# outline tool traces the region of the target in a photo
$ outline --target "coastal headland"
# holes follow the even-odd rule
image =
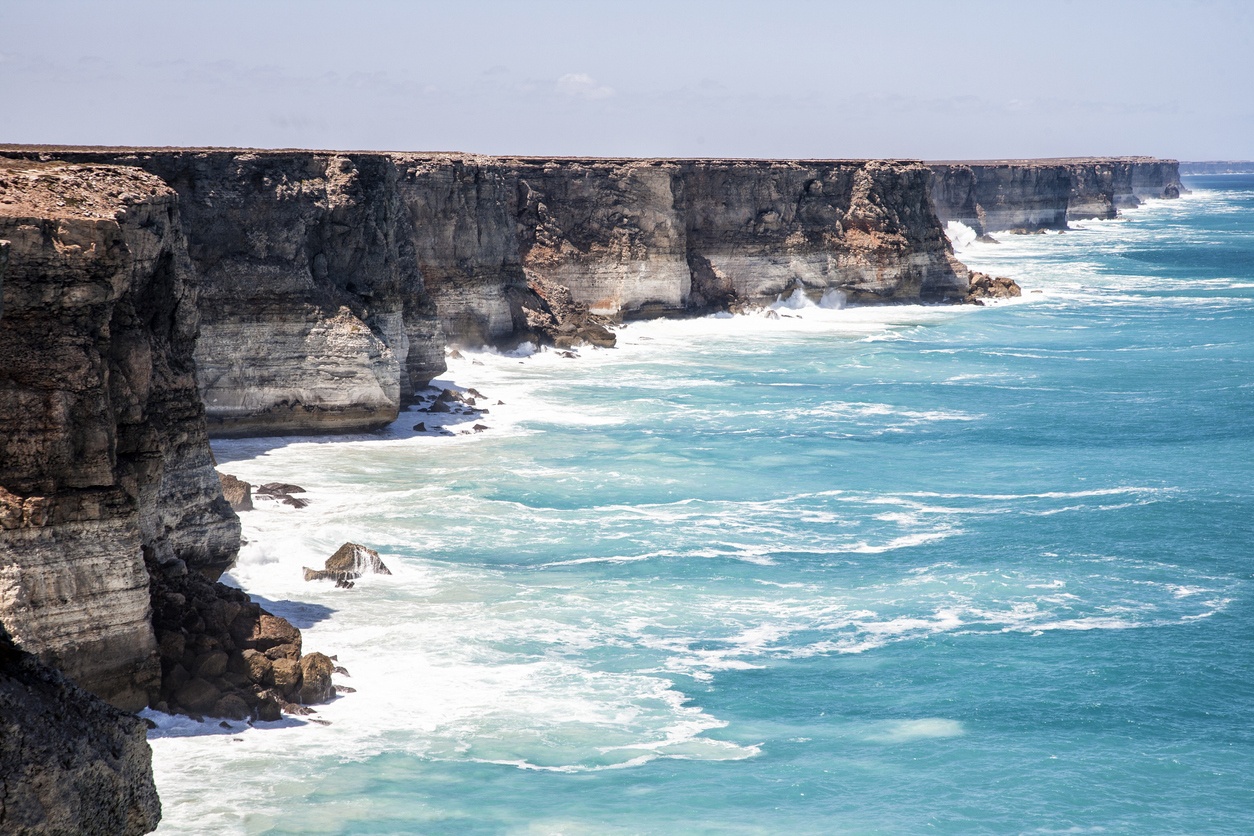
[[[797,291],[838,304],[961,303],[970,297],[974,276],[954,256],[943,225],[956,220],[979,232],[1065,228],[1068,219],[1109,217],[1145,198],[1179,196],[1177,163],[1149,158],[941,163],[895,160],[630,160],[284,150],[0,147],[0,413],[0,625],[26,655],[0,670],[0,719],[17,729],[30,702],[12,698],[51,665],[87,692],[129,712],[148,706],[214,716],[258,717],[296,703],[301,678],[324,663],[301,651],[299,631],[214,581],[233,564],[239,547],[240,521],[224,497],[209,445],[210,436],[356,432],[387,425],[444,367],[446,351],[462,345],[613,345],[613,325],[633,319],[741,310]],[[145,759],[127,755],[83,767],[82,775],[112,776],[100,791],[133,799],[110,832],[143,832],[155,825]],[[125,714],[90,713],[102,742],[135,736]],[[51,827],[70,813],[32,801],[22,826]],[[48,700],[94,700],[69,683],[43,689]],[[15,764],[48,748],[0,749]],[[250,665],[268,670],[266,683],[249,680]],[[280,668],[290,673],[287,692],[275,681]]]

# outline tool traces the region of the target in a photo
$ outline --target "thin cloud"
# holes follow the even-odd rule
[[[560,77],[557,81],[557,89],[565,95],[590,100],[603,99],[615,96],[615,90],[611,87],[599,84],[593,77],[584,73],[569,73]]]

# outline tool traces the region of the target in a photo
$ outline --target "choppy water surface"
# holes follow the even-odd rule
[[[216,442],[222,469],[254,482],[291,481],[310,489],[308,509],[263,504],[243,517],[249,544],[231,578],[304,629],[306,648],[337,654],[357,692],[319,710],[329,728],[292,721],[231,730],[162,716],[153,741],[167,833],[421,833],[1242,832],[1254,828],[1254,615],[1250,581],[1254,545],[1254,177],[1194,178],[1193,194],[1060,235],[1013,236],[959,250],[968,265],[1019,280],[1024,300],[988,308],[790,309],[766,316],[637,324],[620,331],[620,348],[518,358],[479,353],[454,362],[447,379],[489,395],[488,433],[440,438],[413,434],[414,413],[377,437]],[[348,592],[300,579],[346,539],[377,547],[395,575],[365,579]]]

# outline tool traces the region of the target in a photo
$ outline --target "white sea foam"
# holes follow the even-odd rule
[[[959,221],[951,220],[946,224],[945,231],[956,253],[966,249],[976,242],[977,234],[972,228]]]
[[[965,735],[966,731],[961,722],[949,719],[937,718],[925,718],[913,720],[893,721],[876,725],[863,736],[871,742],[892,743],[905,743],[919,740],[949,738]]]
[[[319,710],[328,728],[295,719],[246,730],[160,717],[154,744],[169,830],[229,831],[238,822],[213,792],[229,788],[230,807],[256,810],[253,831],[277,826],[284,794],[300,795],[301,779],[330,764],[395,752],[425,761],[472,762],[565,773],[635,768],[660,758],[719,760],[759,755],[759,740],[700,704],[705,689],[727,677],[801,658],[872,653],[878,648],[937,636],[1134,629],[1206,619],[1230,606],[1240,581],[1207,576],[1161,559],[1072,551],[1052,541],[990,561],[975,536],[991,514],[1023,515],[1023,524],[1044,524],[1041,514],[1104,513],[1181,496],[1179,487],[1113,482],[1080,489],[1072,480],[1005,481],[1006,491],[852,490],[834,466],[833,488],[732,500],[718,484],[696,499],[684,471],[693,461],[647,446],[652,423],[682,418],[701,428],[731,418],[732,407],[700,402],[734,394],[744,381],[711,373],[725,357],[763,356],[762,383],[787,405],[750,410],[749,431],[822,419],[861,432],[916,431],[985,419],[978,409],[925,408],[902,396],[850,391],[827,403],[801,403],[810,384],[762,347],[783,339],[827,353],[835,343],[852,345],[849,370],[872,368],[873,340],[914,339],[933,325],[982,314],[976,308],[841,308],[792,294],[777,307],[778,320],[758,315],[640,323],[619,329],[618,349],[581,349],[576,360],[543,349],[520,357],[482,350],[451,361],[441,385],[481,388],[488,397],[490,433],[456,435],[471,419],[447,418],[453,436],[417,435],[408,428],[428,414],[411,411],[386,432],[349,438],[214,442],[223,469],[254,482],[293,481],[310,489],[305,510],[265,502],[243,516],[248,546],[230,577],[305,629],[305,647],[338,654],[358,691]],[[395,576],[364,578],[350,591],[301,580],[300,566],[316,566],[346,539],[379,548]],[[1134,281],[1097,276],[1097,265],[1081,262],[1041,276],[1050,306],[1100,290],[1119,306],[1136,290]],[[898,744],[967,733],[957,720],[925,718],[876,724],[865,729],[867,740]],[[638,425],[639,458],[587,468],[586,456],[604,452],[604,429]],[[1015,236],[1004,245],[971,244],[962,257],[1011,264],[1043,246],[1036,236]],[[1067,355],[1043,341],[1020,351],[1053,361]],[[944,382],[997,382],[997,375],[959,372]],[[958,370],[968,349],[940,343]],[[832,583],[827,568],[856,566]],[[1072,236],[1106,234],[1097,224]],[[904,485],[963,485],[956,482],[899,482]],[[552,447],[564,455],[528,455]]]

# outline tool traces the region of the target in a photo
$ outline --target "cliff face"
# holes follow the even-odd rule
[[[686,218],[687,258],[701,294],[711,296],[705,265],[718,287],[729,284],[739,297],[752,301],[769,300],[795,286],[817,293],[836,289],[855,302],[955,300],[965,294],[970,274],[952,258],[951,250],[928,200],[929,170],[915,163],[875,162],[690,163],[681,172],[680,188]]]
[[[562,325],[553,305],[575,316],[582,334],[611,341],[613,336],[586,322],[588,314],[617,319],[707,311],[738,301],[767,301],[798,287],[815,296],[836,288],[853,302],[955,300],[965,296],[969,273],[955,261],[927,198],[929,171],[918,164],[886,161],[603,160],[282,151],[63,149],[5,149],[9,155],[135,166],[158,176],[179,194],[191,263],[200,285],[201,336],[195,358],[211,433],[229,435],[361,430],[389,423],[416,388],[444,370],[445,343],[472,345],[551,338]]]
[[[941,222],[960,221],[981,234],[999,230],[1065,229],[1068,220],[1116,217],[1120,208],[1136,206],[1145,198],[1178,198],[1181,188],[1177,161],[1151,158],[1102,158],[1092,159],[929,163],[935,175],[930,194]]]
[[[57,158],[139,167],[159,177],[178,193],[191,262],[200,286],[201,332],[195,360],[210,429],[215,436],[347,431],[381,426],[395,419],[402,399],[443,369],[443,346],[434,306],[426,296],[412,249],[411,225],[397,189],[397,169],[387,155],[304,152],[162,151],[128,153],[66,149]]]
[[[9,162],[0,167],[0,237],[12,242],[3,284],[4,309],[0,324],[0,543],[0,621],[20,646],[65,672],[79,684],[125,709],[144,707],[160,676],[149,610],[145,552],[156,565],[190,568],[215,577],[233,561],[239,544],[239,521],[224,500],[212,464],[192,360],[198,308],[173,191],[157,178],[132,169]]]
[[[606,160],[409,156],[397,159],[406,169],[400,188],[413,220],[419,263],[450,342],[470,344],[519,338],[528,331],[523,310],[537,285],[560,285],[593,313],[621,319],[716,309],[733,299],[759,302],[799,287],[817,295],[836,288],[855,301],[908,301],[953,299],[966,291],[967,271],[952,261],[949,247],[927,202],[928,170],[915,164],[890,162],[837,162]]]
[[[143,721],[112,707],[66,681],[62,675],[14,647],[0,625],[0,832],[16,834],[75,834],[111,836],[147,833],[157,827],[162,810],[153,781],[150,750]]]

